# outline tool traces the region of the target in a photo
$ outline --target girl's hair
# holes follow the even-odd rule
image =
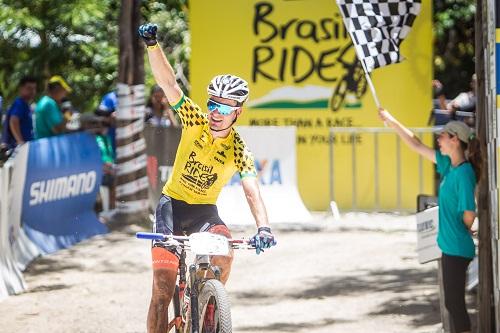
[[[467,159],[471,164],[473,168],[476,178],[477,182],[479,182],[481,176],[482,162],[482,158],[481,154],[480,143],[476,136],[472,135],[469,139],[468,144],[460,141],[462,149],[467,153]]]

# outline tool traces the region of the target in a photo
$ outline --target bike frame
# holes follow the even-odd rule
[[[209,255],[196,255],[194,263],[189,265],[189,281],[190,295],[189,293],[190,305],[191,333],[199,333],[200,327],[200,322],[198,304],[198,296],[205,282],[212,279],[220,280],[221,273],[219,267],[211,264]],[[184,300],[188,281],[187,281],[186,246],[184,243],[189,237],[181,236],[164,235],[155,233],[137,233],[137,238],[166,240],[168,238],[176,240],[181,245],[182,249],[179,260],[178,280],[175,287],[178,291],[176,298],[175,292],[172,300],[174,307],[174,318],[168,322],[168,332],[175,326],[178,330],[187,324],[183,319],[183,311],[186,310],[182,307]],[[235,239],[233,240],[228,240],[231,248],[245,248],[250,249],[255,248],[246,239]],[[207,277],[208,272],[214,274]]]

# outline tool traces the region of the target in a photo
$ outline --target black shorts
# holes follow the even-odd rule
[[[155,222],[153,226],[153,232],[178,235],[188,235],[195,232],[204,232],[217,225],[225,225],[218,214],[217,206],[212,204],[189,204],[183,201],[177,200],[162,194],[156,209]]]

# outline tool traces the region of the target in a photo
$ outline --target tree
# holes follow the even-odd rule
[[[145,216],[147,212],[148,198],[148,189],[144,186],[135,186],[140,178],[146,178],[146,154],[145,146],[136,150],[134,147],[141,147],[140,142],[144,142],[144,137],[142,131],[144,124],[144,115],[138,110],[144,110],[145,98],[144,91],[138,88],[144,85],[144,47],[139,38],[138,29],[141,22],[140,0],[121,0],[119,24],[119,46],[120,52],[119,56],[118,95],[118,105],[115,115],[117,130],[117,166],[118,170],[117,181],[117,186],[123,188],[131,185],[134,189],[123,194],[117,191],[117,203],[118,213],[113,221],[119,224],[131,222]],[[124,129],[135,124],[141,129],[137,133],[129,133]],[[128,152],[120,153],[120,152],[128,149]],[[127,168],[127,164],[133,166]]]
[[[178,80],[183,87],[184,92],[188,95],[190,90],[189,81],[189,63],[191,50],[190,47],[190,33],[188,25],[188,0],[168,0],[162,2],[158,1],[148,2],[144,2],[142,9],[143,21],[158,24],[159,31],[158,40],[162,47],[170,63],[174,65],[176,71],[178,76]],[[146,80],[147,85],[150,86],[154,84],[154,79],[150,71],[148,62],[146,66],[148,73]]]
[[[475,72],[474,49],[475,32],[474,25],[474,21],[476,10],[476,0],[444,0],[442,1],[433,1],[434,7],[434,32],[435,36],[434,45],[434,59],[435,77],[443,83],[444,87],[444,92],[448,98],[454,98],[458,93],[470,90],[470,84],[471,76]]]
[[[89,111],[95,108],[100,97],[106,92],[116,79],[118,62],[117,32],[118,0],[71,0],[56,2],[49,0],[0,0],[0,53],[5,56],[0,57],[0,89],[10,101],[16,93],[16,82],[24,75],[33,75],[39,78],[39,90],[43,90],[45,82],[51,75],[58,74],[63,75],[74,88],[74,93],[70,96],[74,105],[84,111]]]

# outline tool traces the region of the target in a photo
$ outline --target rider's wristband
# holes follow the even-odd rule
[[[153,45],[147,45],[147,50],[153,50],[159,47],[159,45],[157,42]]]
[[[259,227],[258,230],[259,233],[263,231],[271,234],[271,228],[269,227]]]

